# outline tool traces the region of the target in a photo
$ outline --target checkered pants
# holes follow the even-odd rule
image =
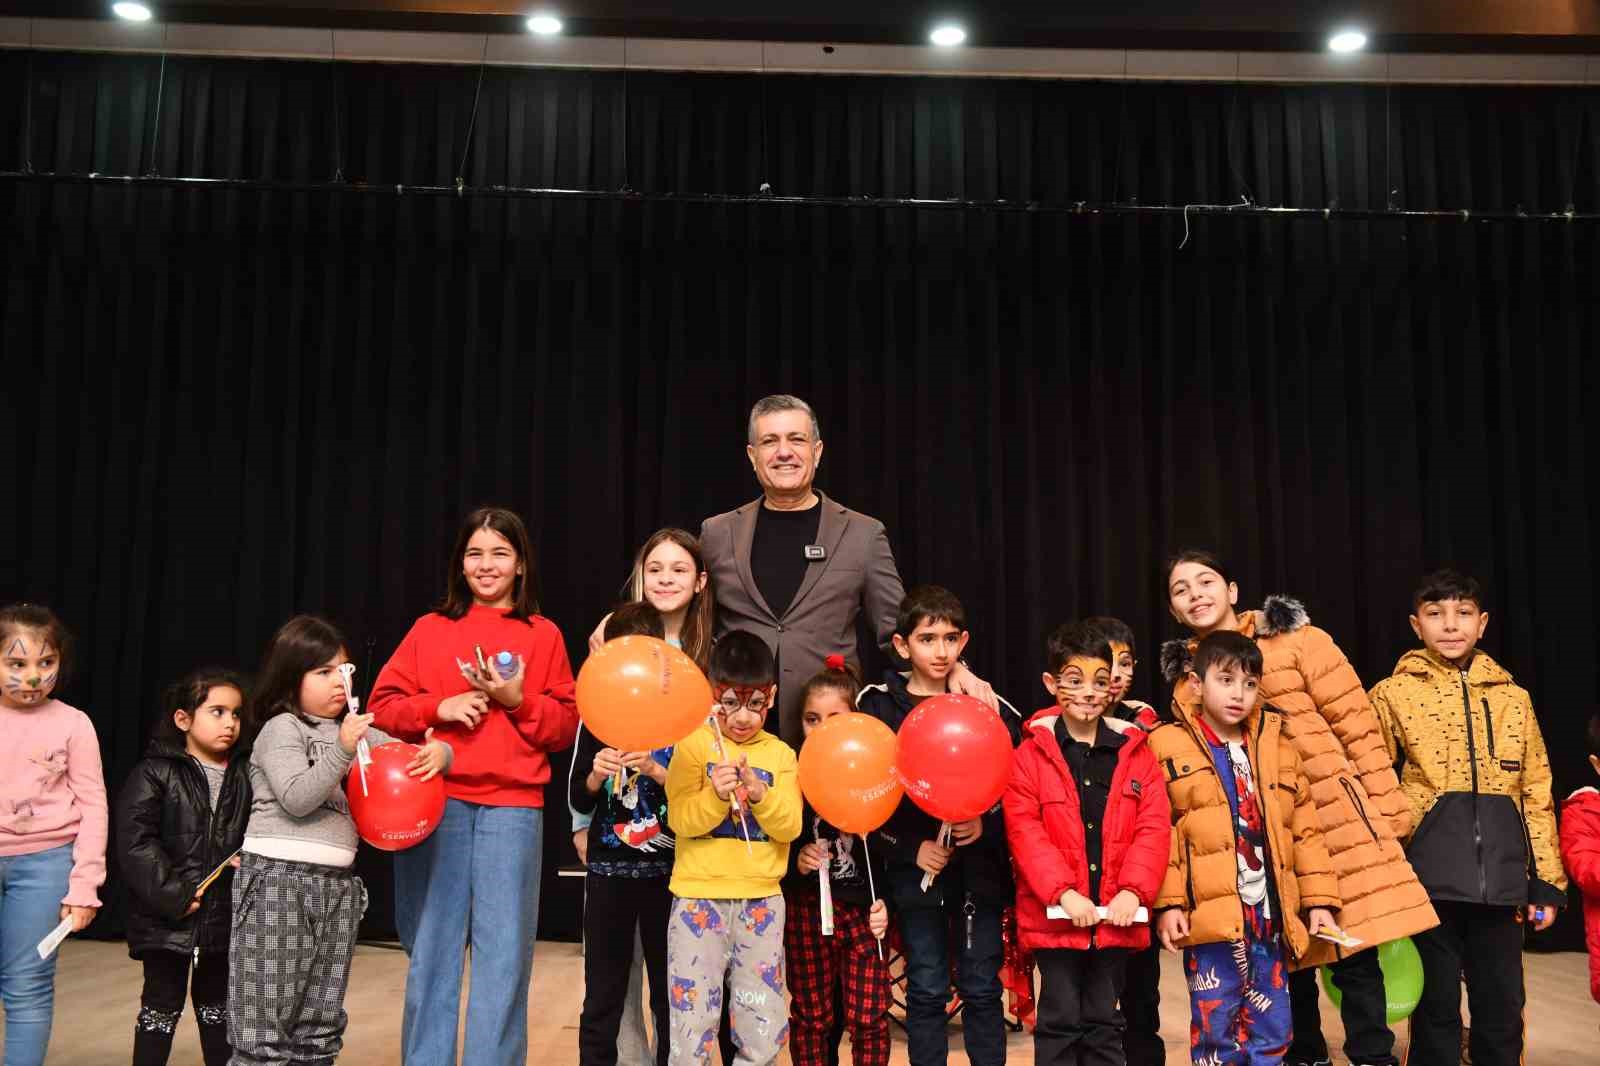
[[[854,1066],[887,1066],[890,1058],[889,1010],[891,1002],[891,980],[887,964],[878,957],[877,942],[870,932],[866,907],[834,902],[834,935],[822,936],[819,898],[815,893],[796,892],[787,897],[788,915],[785,927],[785,947],[791,1003],[792,1057],[795,1066],[826,1066],[830,1059],[828,1043],[835,1024],[835,985],[843,986],[844,1023],[850,1035]]]
[[[233,927],[229,967],[229,1038],[234,1050],[231,1066],[273,1066],[300,1063],[332,1066],[340,1050],[347,1019],[343,1004],[358,927],[368,900],[362,881],[347,869],[270,859],[245,852],[233,885]]]

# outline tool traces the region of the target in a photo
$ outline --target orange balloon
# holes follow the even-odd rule
[[[846,712],[825,719],[804,742],[798,759],[798,774],[802,791],[813,807],[827,822],[847,833],[864,834],[882,826],[894,812],[904,792],[895,769],[898,746],[894,732],[880,720],[860,712]]]
[[[576,682],[576,701],[585,727],[607,745],[622,751],[647,751],[679,743],[707,719],[712,709],[711,686],[691,658],[660,639],[632,634],[606,643],[583,663]]]

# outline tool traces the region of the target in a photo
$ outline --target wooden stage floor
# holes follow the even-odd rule
[[[47,1062],[52,1066],[105,1066],[130,1061],[133,1023],[142,979],[140,965],[128,958],[123,943],[70,941],[63,945],[57,978],[55,1024]],[[1585,956],[1577,953],[1525,955],[1530,1013],[1527,1066],[1568,1066],[1600,1062],[1600,1006],[1589,998]],[[358,947],[347,1004],[351,1020],[341,1061],[364,1066],[399,1066],[398,1035],[407,960],[400,951],[365,945]],[[579,945],[541,941],[537,949],[530,1006],[530,1064],[565,1066],[577,1063],[577,1022],[583,987]],[[1187,1000],[1177,957],[1163,957],[1163,1031],[1173,1066],[1187,1061]],[[186,1010],[175,1045],[171,1066],[202,1066],[191,1012]],[[1018,1032],[1009,1039],[1008,1063],[1025,1066],[1034,1062],[1031,1036]],[[1343,1040],[1338,1018],[1325,999],[1324,1017],[1330,1041],[1336,1048]],[[958,1025],[952,1026],[951,1066],[965,1066]],[[904,1039],[897,1029],[893,1063],[907,1063]]]

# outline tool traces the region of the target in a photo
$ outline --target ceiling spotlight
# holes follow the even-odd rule
[[[537,14],[527,19],[527,26],[530,32],[541,35],[554,35],[560,33],[563,28],[563,23],[559,18],[548,14]]]
[[[930,34],[930,41],[935,45],[943,47],[952,47],[960,45],[966,41],[966,31],[961,26],[954,24],[941,24],[933,29]]]
[[[1366,47],[1368,40],[1366,34],[1358,30],[1343,30],[1333,35],[1328,42],[1328,48],[1332,51],[1338,53],[1353,53]]]
[[[140,22],[149,21],[152,17],[152,10],[144,4],[125,0],[112,4],[112,10],[114,14],[126,20]]]

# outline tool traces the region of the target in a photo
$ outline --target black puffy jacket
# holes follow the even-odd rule
[[[873,834],[874,857],[880,857],[884,870],[884,894],[897,909],[962,905],[969,895],[977,903],[1003,908],[1013,904],[1015,891],[1000,802],[982,816],[984,831],[977,843],[956,848],[950,862],[925,893],[921,888],[923,873],[915,861],[921,842],[936,839],[941,822],[921,809],[906,795],[886,824]],[[909,693],[906,675],[891,670],[885,673],[883,684],[866,686],[858,696],[857,709],[877,718],[898,733],[907,716],[923,698]],[[1003,699],[998,713],[1015,748],[1021,741],[1021,716]]]
[[[226,950],[231,932],[232,869],[228,870],[206,889],[198,912],[184,916],[198,884],[242,844],[253,800],[248,772],[249,752],[233,750],[215,812],[211,810],[205,774],[192,756],[169,742],[154,739],[123,785],[114,812],[118,859],[129,894],[126,933],[130,955],[137,959],[152,951],[188,952]]]

